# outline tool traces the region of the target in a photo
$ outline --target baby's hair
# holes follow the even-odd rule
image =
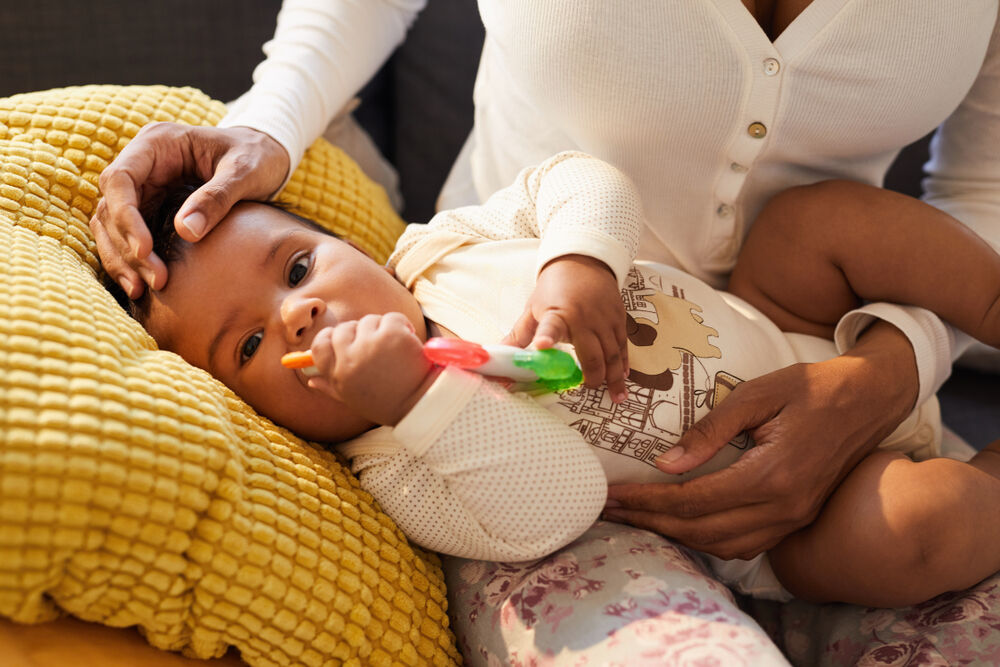
[[[168,267],[182,258],[191,244],[183,239],[177,232],[174,223],[175,216],[188,197],[199,188],[201,184],[180,184],[167,190],[162,197],[149,203],[140,211],[153,239],[153,251]],[[146,289],[138,299],[130,299],[124,290],[109,275],[104,276],[104,286],[128,314],[144,325],[149,315],[150,299],[150,290]],[[293,212],[280,203],[269,201],[254,201],[257,203],[277,209],[313,230],[336,237],[337,235],[322,227],[316,223]]]

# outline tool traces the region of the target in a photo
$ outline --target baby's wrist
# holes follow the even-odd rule
[[[430,366],[421,381],[412,392],[398,403],[395,410],[383,420],[378,420],[382,425],[389,426],[394,426],[407,416],[434,383],[440,373],[441,368]]]
[[[608,264],[601,260],[588,255],[576,254],[568,254],[554,258],[545,264],[539,275],[549,269],[556,266],[565,267],[572,267],[572,269],[584,268],[594,269],[605,271],[614,279],[614,272]]]

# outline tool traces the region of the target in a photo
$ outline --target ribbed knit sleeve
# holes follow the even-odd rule
[[[411,540],[429,549],[461,557],[518,562],[542,557],[575,539],[597,519],[607,497],[605,476],[599,461],[580,435],[528,396],[508,393],[502,387],[469,373],[451,368],[444,370],[429,391],[395,429],[381,428],[343,447],[362,483]]]
[[[919,385],[916,404],[919,405],[933,396],[950,374],[952,351],[959,347],[956,343],[956,331],[931,312],[922,308],[877,302],[846,313],[838,323],[834,337],[838,352],[842,354],[854,346],[861,334],[876,320],[884,320],[902,331],[912,345],[918,373]],[[967,336],[961,335],[960,340],[963,347],[969,340]]]
[[[405,285],[413,281],[421,268],[462,243],[530,238],[541,238],[536,268],[539,272],[551,259],[570,254],[581,254],[600,260],[609,266],[621,286],[636,254],[644,217],[637,191],[629,179],[620,171],[608,163],[578,152],[562,152],[535,167],[522,170],[512,184],[494,194],[481,206],[460,208],[439,213],[426,225],[410,225],[397,244],[396,250],[389,262]],[[406,260],[407,256],[420,258],[418,266]]]
[[[374,74],[400,42],[427,0],[284,0],[274,37],[264,45],[265,60],[253,72],[253,87],[233,105],[231,111],[219,124],[224,127],[248,126],[265,132],[278,141],[288,152],[292,169],[299,162],[306,149],[321,133],[338,112]]]
[[[931,143],[931,159],[926,165],[928,176],[923,183],[927,202],[955,217],[974,230],[1000,252],[1000,19],[993,30],[986,57],[975,83],[957,110],[940,126]]]

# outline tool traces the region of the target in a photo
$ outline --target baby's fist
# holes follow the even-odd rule
[[[309,379],[309,386],[325,392],[354,410],[367,420],[384,425],[394,425],[405,416],[430,385],[431,365],[422,352],[423,345],[406,316],[395,312],[382,315],[367,315],[358,320],[345,322],[322,330],[316,335],[311,347],[315,365],[320,373]]]

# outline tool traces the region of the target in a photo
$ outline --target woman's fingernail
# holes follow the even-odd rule
[[[200,239],[204,233],[207,222],[203,214],[198,212],[194,212],[183,218],[181,222],[192,234]]]
[[[655,464],[669,464],[681,458],[685,453],[684,447],[675,446],[658,456],[655,460]]]
[[[621,507],[621,503],[614,499],[608,498],[605,504],[605,509],[613,509]]]
[[[127,295],[131,295],[132,290],[133,286],[131,281],[124,277],[120,277],[118,281],[120,286],[124,290]]]
[[[126,235],[126,240],[133,255],[133,256],[138,257],[139,243],[137,239],[131,235]]]
[[[145,283],[151,287],[154,283],[155,279],[155,274],[151,271],[147,269],[138,269],[140,275]]]
[[[625,401],[626,395],[624,392],[618,392],[614,394],[613,399],[614,402],[619,404]]]

